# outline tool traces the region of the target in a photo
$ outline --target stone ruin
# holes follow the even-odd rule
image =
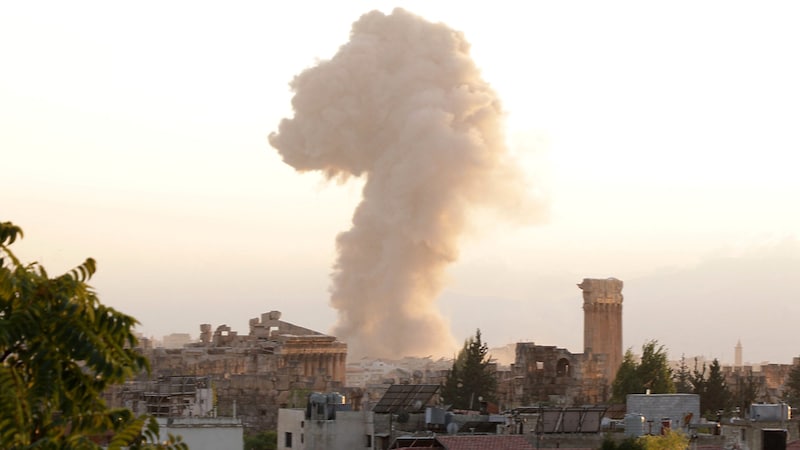
[[[154,405],[148,405],[148,399],[158,398],[163,401],[163,388],[160,396],[152,396],[153,385],[180,377],[209,377],[215,393],[212,414],[220,416],[239,416],[247,433],[276,428],[278,409],[282,407],[297,407],[305,405],[307,394],[316,391],[322,392],[343,391],[346,373],[347,345],[330,336],[280,320],[280,312],[272,311],[250,320],[248,335],[240,335],[226,325],[219,325],[213,333],[211,324],[200,324],[200,340],[179,349],[151,348],[140,349],[151,363],[151,375],[141,374],[136,379],[109,391],[105,396],[111,406],[126,406],[139,405],[137,409],[156,410]]]

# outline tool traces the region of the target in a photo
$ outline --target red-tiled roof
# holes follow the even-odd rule
[[[447,450],[534,450],[534,448],[522,435],[458,435],[454,436],[436,436],[437,440],[444,445]]]
[[[788,442],[786,446],[786,450],[800,450],[800,440],[796,440],[794,441]]]

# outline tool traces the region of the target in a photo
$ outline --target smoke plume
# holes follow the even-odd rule
[[[328,179],[345,180],[352,176],[365,178],[362,201],[354,212],[351,229],[337,236],[338,257],[332,275],[331,304],[339,312],[334,334],[348,343],[350,356],[450,355],[458,346],[435,303],[443,287],[445,267],[458,258],[458,240],[464,234],[468,212],[473,206],[488,205],[516,215],[528,205],[523,178],[508,154],[502,127],[503,110],[495,93],[485,81],[469,55],[469,46],[462,34],[442,24],[434,24],[398,8],[388,15],[375,11],[366,14],[353,24],[350,41],[341,47],[334,57],[298,74],[291,83],[295,116],[281,121],[278,131],[269,135],[269,143],[279,151],[285,162],[299,171],[321,170]]]

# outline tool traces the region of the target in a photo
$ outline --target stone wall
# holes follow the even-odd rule
[[[588,355],[597,354],[606,354],[607,361],[605,377],[611,381],[615,378],[617,369],[622,362],[623,353],[622,334],[622,305],[623,299],[622,292],[623,282],[614,278],[606,279],[585,279],[577,286],[583,291],[584,327],[584,353]]]
[[[502,404],[506,408],[511,408],[541,404],[565,406],[602,403],[607,399],[609,382],[604,376],[606,364],[605,355],[594,355],[574,354],[565,349],[552,346],[543,346],[532,343],[517,343],[515,361],[508,375],[499,380]]]
[[[335,338],[279,320],[280,313],[272,311],[250,321],[250,334],[240,335],[225,325],[221,325],[212,333],[210,324],[201,324],[201,341],[178,349],[139,349],[150,360],[151,374],[140,374],[135,382],[147,387],[170,376],[210,376],[215,393],[216,415],[221,416],[234,416],[240,417],[247,433],[275,429],[277,424],[277,412],[280,407],[304,407],[308,393],[316,391],[325,392],[340,391],[344,389],[347,346]],[[112,388],[106,395],[110,405],[117,406],[147,401],[154,396],[147,392],[147,388],[129,385]]]

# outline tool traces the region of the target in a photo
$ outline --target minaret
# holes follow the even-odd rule
[[[734,366],[737,367],[742,367],[742,347],[741,342],[739,339],[736,346],[735,347],[735,361]]]
[[[584,351],[585,355],[598,354],[603,354],[607,355],[606,377],[610,385],[613,381],[623,358],[622,331],[622,306],[623,298],[622,293],[623,281],[613,278],[605,279],[585,279],[577,286],[583,291],[584,327]]]

